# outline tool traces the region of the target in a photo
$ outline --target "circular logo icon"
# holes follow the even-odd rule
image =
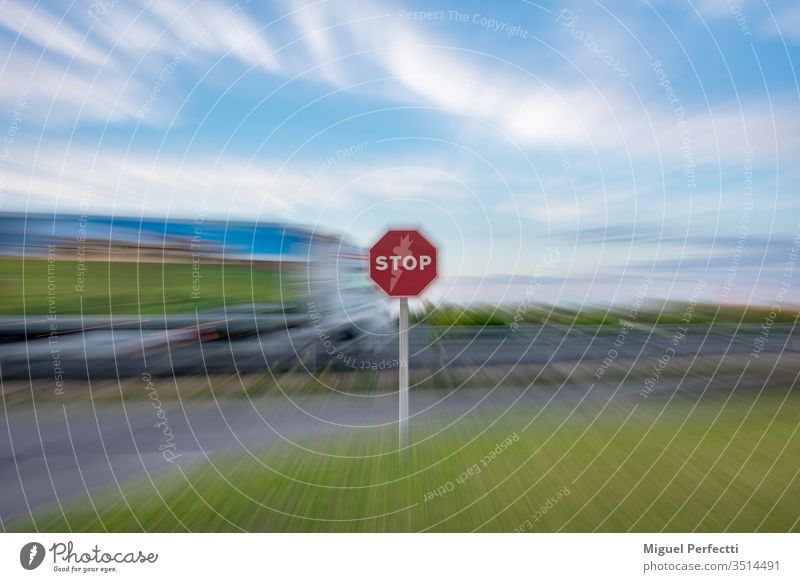
[[[45,549],[43,545],[37,542],[29,542],[23,546],[20,552],[20,562],[23,568],[27,570],[33,570],[40,566],[45,557]]]

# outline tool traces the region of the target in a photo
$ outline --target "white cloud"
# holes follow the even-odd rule
[[[88,38],[74,29],[66,22],[55,17],[38,3],[33,4],[20,2],[13,0],[6,0],[0,8],[0,25],[45,49],[64,57],[98,65],[102,64],[106,56],[103,50],[99,48]]]
[[[772,15],[766,14],[761,22],[760,31],[769,35],[780,36],[794,42],[800,42],[800,3],[796,2],[778,3],[774,8],[774,21]]]
[[[7,168],[3,190],[7,193],[4,210],[23,210],[31,204],[33,208],[74,212],[84,205],[90,213],[147,214],[183,215],[197,209],[201,202],[209,211],[224,216],[279,218],[302,207],[309,216],[329,205],[363,206],[379,199],[443,196],[454,197],[465,195],[459,178],[426,168],[390,166],[378,171],[374,167],[343,163],[316,177],[304,168],[270,168],[255,162],[249,163],[230,158],[181,160],[173,156],[148,157],[141,153],[128,155],[106,148],[96,152],[87,148],[73,147],[66,151],[45,148],[34,158],[34,152],[19,146]]]
[[[325,81],[337,87],[342,87],[345,83],[345,78],[337,63],[333,61],[340,55],[336,45],[337,41],[334,37],[334,31],[329,29],[320,10],[313,8],[309,9],[296,9],[291,12],[291,23],[295,26],[300,46],[306,49],[306,63],[312,66],[317,64],[326,63],[321,70]]]
[[[640,103],[613,83],[595,87],[579,82],[530,75],[501,61],[459,49],[423,33],[416,22],[398,20],[386,5],[366,4],[357,7],[342,3],[287,4],[287,16],[271,27],[262,27],[248,7],[214,1],[187,5],[173,1],[143,2],[139,5],[118,4],[96,19],[79,10],[59,24],[55,16],[38,7],[31,15],[18,2],[4,3],[0,23],[58,54],[57,60],[15,47],[0,84],[0,97],[9,104],[24,85],[32,88],[29,115],[39,114],[41,121],[74,123],[77,119],[116,122],[138,119],[163,69],[180,56],[179,67],[227,55],[266,74],[289,76],[305,74],[335,87],[361,91],[357,84],[383,77],[395,79],[380,97],[395,102],[448,109],[468,123],[473,118],[497,126],[527,147],[556,142],[590,156],[596,150],[634,158],[659,159],[680,172],[682,135],[665,96],[656,94],[643,110]],[[741,165],[746,141],[760,153],[754,163],[772,163],[777,154],[788,160],[800,153],[800,118],[794,114],[796,103],[777,100],[774,112],[762,101],[745,102],[742,114],[732,105],[715,105],[711,112],[695,113],[688,102],[686,127],[690,130],[693,162]],[[163,126],[169,123],[184,90],[172,76],[160,90],[156,107],[145,107],[144,123]],[[81,61],[66,69],[62,57],[77,53]],[[791,23],[795,12],[784,10]]]
[[[526,73],[511,65],[461,49],[422,34],[413,24],[392,17],[365,19],[335,12],[328,2],[296,13],[305,23],[304,34],[327,28],[324,54],[318,53],[319,58],[333,59],[328,36],[335,26],[340,57],[356,50],[370,56],[370,66],[345,68],[340,62],[323,68],[323,76],[340,84],[357,82],[385,76],[395,79],[403,89],[384,93],[389,100],[450,109],[454,114],[476,118],[497,126],[526,146],[558,143],[590,153],[594,150],[618,153],[620,157],[662,159],[671,164],[684,159],[682,131],[666,95],[656,94],[643,110],[640,102],[621,90],[616,82],[599,85],[580,84]],[[769,152],[780,152],[786,156],[800,153],[800,118],[792,114],[797,104],[776,98],[773,111],[769,109],[769,103],[742,98],[742,112],[735,104],[714,104],[709,111],[695,111],[688,99],[685,103],[686,125],[691,134],[693,162],[741,165],[744,148],[749,145],[763,154],[755,163],[770,163]]]
[[[579,225],[581,217],[585,215],[587,210],[587,205],[582,205],[577,201],[569,201],[565,202],[545,203],[539,206],[534,207],[529,210],[531,216],[540,221],[545,222],[555,222],[572,224]]]
[[[18,43],[9,47],[9,56],[0,78],[0,96],[10,103],[23,87],[31,90],[30,116],[38,114],[38,122],[73,124],[81,120],[116,122],[140,119],[152,125],[164,125],[172,121],[173,104],[168,101],[177,94],[175,71],[209,57],[230,57],[273,73],[280,68],[265,31],[261,30],[239,5],[207,1],[189,5],[168,1],[115,4],[100,14],[94,14],[85,6],[74,5],[66,14],[56,16],[38,4],[34,7],[24,7],[19,1],[5,1],[0,10],[0,25],[38,46],[37,51]],[[160,108],[146,107],[149,95],[157,88]]]
[[[238,3],[227,5],[217,2],[200,2],[189,5],[180,2],[160,1],[148,4],[154,15],[160,18],[160,26],[174,34],[182,45],[198,52],[220,56],[230,54],[246,64],[264,68],[271,72],[278,72],[279,65],[267,38],[267,33],[254,23]],[[175,46],[171,45],[166,53],[175,52]]]
[[[148,90],[147,85],[136,79],[126,79],[111,71],[99,71],[79,65],[74,65],[68,69],[52,61],[44,60],[35,67],[30,64],[36,56],[26,49],[15,49],[3,72],[3,78],[15,79],[14,83],[0,83],[0,99],[6,103],[5,107],[11,109],[21,90],[26,90],[29,104],[23,119],[26,126],[46,120],[48,125],[83,120],[116,122],[125,120],[135,116]]]

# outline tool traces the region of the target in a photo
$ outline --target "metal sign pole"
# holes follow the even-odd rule
[[[399,330],[399,424],[399,446],[401,450],[407,446],[408,433],[407,429],[409,405],[408,392],[408,299],[404,297],[400,299]]]
[[[400,306],[398,332],[399,348],[398,366],[399,370],[398,401],[398,426],[399,450],[408,449],[409,395],[409,355],[408,298],[417,297],[437,278],[437,248],[417,229],[390,229],[369,248],[369,276],[387,296],[400,299]]]

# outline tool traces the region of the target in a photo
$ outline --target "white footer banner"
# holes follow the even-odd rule
[[[188,534],[0,534],[0,580],[168,580],[172,576],[196,575],[203,580],[225,579],[233,575],[270,580],[278,576],[299,580],[351,581],[364,580],[432,580],[439,576],[447,580],[690,580],[800,580],[800,534]]]

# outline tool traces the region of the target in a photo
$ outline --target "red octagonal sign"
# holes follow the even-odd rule
[[[369,250],[369,276],[389,297],[415,297],[421,294],[437,276],[437,251],[433,244],[418,230],[388,230]]]

